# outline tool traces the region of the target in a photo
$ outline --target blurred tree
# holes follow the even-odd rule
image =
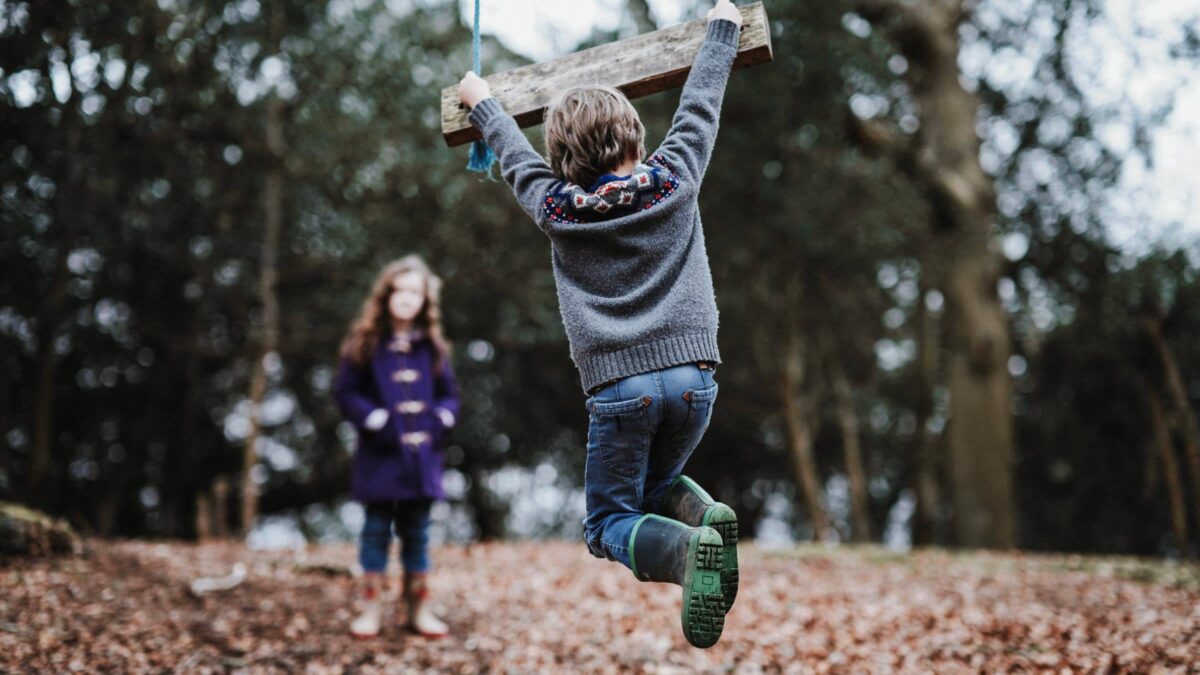
[[[1016,545],[1016,512],[1014,502],[1012,385],[1007,365],[1011,350],[1008,321],[995,290],[1000,267],[990,244],[996,208],[994,184],[979,162],[980,141],[974,129],[981,101],[961,85],[958,64],[959,28],[966,16],[965,4],[957,0],[910,5],[894,0],[865,0],[856,4],[857,12],[887,33],[907,65],[904,75],[919,113],[919,129],[912,142],[890,141],[888,150],[925,193],[933,210],[933,235],[938,239],[941,256],[938,284],[947,290],[949,363],[947,375],[952,413],[948,432],[955,538],[960,545],[1008,548]]]
[[[1095,50],[1121,50],[1137,59],[1139,47],[1113,38],[1113,8],[1083,0],[1041,3],[980,2],[962,30],[964,75],[983,101],[981,161],[996,178],[1002,248],[1009,262],[999,287],[1017,339],[1013,370],[1017,375],[1018,486],[1022,544],[1040,548],[1158,551],[1169,528],[1165,499],[1141,494],[1159,455],[1130,452],[1153,435],[1143,395],[1128,384],[1139,373],[1157,373],[1134,321],[1147,297],[1173,298],[1164,288],[1188,288],[1195,259],[1113,248],[1109,229],[1126,226],[1116,206],[1137,198],[1119,187],[1124,167],[1140,164],[1150,151],[1152,132],[1172,107],[1170,96],[1141,107],[1099,94],[1105,85],[1097,80]],[[1178,59],[1196,58],[1186,47],[1200,19],[1179,27],[1183,42],[1168,49]],[[1115,128],[1132,140],[1127,150],[1106,140]],[[1177,351],[1182,342],[1168,323],[1166,344]],[[1183,407],[1197,408],[1199,389]],[[1176,317],[1188,314],[1172,306]]]
[[[912,258],[922,210],[919,197],[887,162],[861,155],[847,136],[846,111],[853,96],[874,95],[889,105],[895,100],[885,54],[876,41],[863,41],[842,25],[848,4],[779,2],[770,7],[776,57],[771,65],[731,77],[718,144],[701,199],[722,315],[722,351],[726,360],[721,409],[756,421],[729,435],[743,460],[744,481],[779,475],[771,444],[752,454],[745,449],[749,439],[783,439],[814,537],[867,539],[901,490],[902,447],[873,433],[865,441],[872,452],[856,453],[858,418],[873,405],[901,405],[900,401],[877,402],[875,343],[888,337],[879,316],[893,301],[875,279],[883,261]],[[831,514],[826,503],[827,477],[848,476],[850,513]],[[872,513],[867,475],[880,477],[879,509]],[[713,427],[719,438],[724,424],[719,413]]]
[[[0,9],[0,242],[0,496],[36,501],[91,533],[181,537],[238,526],[242,478],[253,478],[259,518],[288,514],[316,537],[347,492],[351,433],[328,400],[337,345],[380,265],[411,250],[426,255],[446,281],[445,313],[466,408],[447,454],[457,536],[578,535],[585,412],[561,327],[545,239],[515,206],[506,186],[464,172],[465,153],[446,150],[437,130],[438,91],[470,66],[470,37],[457,2],[235,2],[220,0],[6,3]],[[1099,140],[1099,125],[1122,120],[1088,100],[1067,39],[1103,18],[1091,2],[979,3],[974,13],[936,36],[936,63],[893,14],[859,15],[860,0],[817,3],[778,0],[770,5],[777,61],[732,76],[702,209],[722,319],[721,411],[687,471],[740,511],[746,531],[783,520],[800,536],[901,541],[912,504],[915,542],[947,541],[949,465],[942,454],[962,438],[942,434],[965,369],[963,297],[982,302],[993,319],[995,278],[1016,353],[982,379],[1015,377],[1020,543],[1032,547],[1163,553],[1200,539],[1176,513],[1171,493],[1195,502],[1194,419],[1200,403],[1196,252],[1116,250],[1105,240],[1106,202],[1118,181],[1122,157]],[[999,197],[988,229],[954,201],[955,170],[931,176],[913,162],[953,156],[975,181],[994,181]],[[668,128],[678,91],[638,101],[651,146]],[[653,27],[649,3],[633,0],[618,29],[589,39],[604,42]],[[1174,473],[1167,466],[1145,390],[1159,397]],[[491,39],[483,41],[488,71],[522,62]],[[1024,87],[996,74],[1022,57],[1033,63]],[[978,263],[996,233],[1008,263]],[[1160,114],[1134,123],[1137,153]],[[1149,334],[1136,319],[1149,306],[1159,329]],[[274,262],[266,233],[272,221],[281,225]],[[949,106],[931,90],[962,83]],[[920,12],[941,12],[949,4],[896,4]],[[929,153],[892,153],[915,142]],[[282,34],[271,19],[285,6]],[[959,426],[975,418],[955,406]]]
[[[262,314],[258,354],[254,361],[249,393],[249,430],[245,441],[241,471],[241,533],[248,536],[254,525],[258,510],[258,488],[256,481],[262,413],[268,378],[268,361],[277,357],[280,327],[278,286],[280,245],[284,216],[285,104],[275,86],[266,94],[263,150],[267,167],[262,197],[263,221],[262,253],[260,263],[259,298]],[[284,0],[273,0],[268,8],[266,46],[270,52],[263,63],[282,64],[282,42],[285,36],[287,6]]]

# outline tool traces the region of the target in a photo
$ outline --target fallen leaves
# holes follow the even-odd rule
[[[864,672],[1193,672],[1200,667],[1200,592],[1194,585],[1149,583],[1082,563],[1077,557],[982,554],[954,555],[934,550],[900,557],[853,549],[786,555],[743,548],[742,588],[720,643],[710,651],[688,648],[679,630],[679,590],[668,585],[639,583],[620,565],[591,558],[581,544],[555,542],[489,544],[434,549],[433,600],[454,631],[452,637],[430,641],[409,635],[393,622],[381,638],[363,641],[348,636],[356,582],[342,571],[356,556],[350,545],[310,550],[320,565],[297,564],[292,552],[252,552],[230,542],[201,545],[91,542],[88,557],[12,560],[0,573],[0,671],[241,672],[633,672],[656,673],[715,672],[859,673]],[[240,583],[196,597],[190,593],[192,579],[225,577],[241,563]]]

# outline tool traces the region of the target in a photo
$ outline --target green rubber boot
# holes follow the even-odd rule
[[[738,523],[736,515],[732,508],[715,500],[701,487],[689,477],[680,475],[670,484],[663,505],[663,515],[695,527],[710,526],[720,534],[723,542],[721,584],[727,612],[732,608],[738,591],[739,575],[737,550],[738,532]]]
[[[674,583],[682,587],[682,601],[681,622],[684,635],[691,645],[701,648],[712,647],[719,639],[723,629],[726,610],[721,589],[721,539],[716,530],[708,527],[690,527],[680,522],[649,513],[638,520],[631,534],[629,551],[633,571],[638,580]]]

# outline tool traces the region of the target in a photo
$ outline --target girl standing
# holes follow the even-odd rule
[[[447,635],[448,627],[430,610],[427,577],[431,568],[427,546],[432,501],[446,498],[442,486],[444,437],[456,422],[459,406],[457,387],[449,361],[449,350],[442,331],[439,301],[441,281],[418,255],[409,255],[384,267],[342,345],[334,395],[342,414],[358,429],[358,440],[352,476],[352,496],[364,505],[366,516],[360,540],[360,563],[364,571],[362,586],[362,613],[352,622],[351,631],[356,637],[375,637],[381,630],[383,612],[381,594],[392,534],[399,538],[407,626],[419,634],[432,637]]]

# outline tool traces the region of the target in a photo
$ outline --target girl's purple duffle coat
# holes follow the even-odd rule
[[[430,339],[422,336],[410,341],[388,335],[381,339],[369,363],[361,367],[346,359],[341,361],[334,385],[334,396],[343,414],[356,428],[358,435],[352,478],[352,496],[359,502],[402,501],[446,498],[442,485],[445,439],[448,429],[439,410],[448,411],[455,421],[459,413],[458,388],[448,359],[439,372],[435,371],[436,348]],[[371,411],[381,408],[389,412],[388,421],[382,429],[374,432],[363,425]]]

